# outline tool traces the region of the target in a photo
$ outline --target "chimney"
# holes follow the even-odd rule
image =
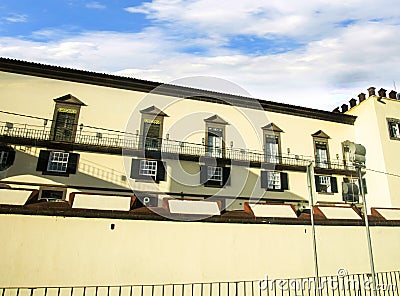
[[[375,96],[375,87],[372,87],[368,88],[369,98],[371,96]]]
[[[342,111],[342,113],[346,113],[344,112],[348,111],[348,105],[347,104],[343,104],[341,107]]]
[[[332,112],[336,113],[340,113],[339,107],[335,108]]]
[[[357,105],[357,101],[353,98],[350,100],[349,101],[350,105],[350,109],[356,106]]]
[[[396,99],[397,92],[393,90],[389,92],[389,98],[394,99]]]
[[[386,90],[382,88],[381,88],[378,92],[379,97],[386,97]]]
[[[360,93],[358,96],[359,100],[359,104],[360,103],[366,99],[366,95],[364,93]]]

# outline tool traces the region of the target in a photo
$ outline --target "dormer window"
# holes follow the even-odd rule
[[[315,155],[316,166],[322,168],[329,168],[330,161],[329,157],[329,153],[328,140],[330,138],[327,134],[320,130],[319,131],[313,134],[313,138]]]
[[[223,158],[225,155],[225,128],[228,123],[217,115],[214,115],[204,120],[206,123],[206,138],[205,136],[206,141],[205,146],[206,144],[206,156],[214,157],[219,158]]]
[[[169,116],[163,112],[155,106],[151,106],[151,107],[141,110],[142,116],[141,133],[141,137],[139,145],[145,150],[151,150],[160,151],[162,142],[164,117]]]
[[[54,100],[56,104],[53,116],[50,138],[55,141],[62,142],[73,142],[75,139],[79,117],[81,107],[86,105],[78,99],[70,94],[61,97]]]
[[[275,164],[281,163],[281,154],[280,135],[283,131],[276,125],[274,123],[270,123],[268,124],[261,129],[263,129],[265,153],[265,162]]]

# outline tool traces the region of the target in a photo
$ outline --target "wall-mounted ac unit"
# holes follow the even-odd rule
[[[348,203],[359,203],[359,188],[356,183],[351,183],[343,182],[342,185],[342,195],[343,201],[347,202]]]

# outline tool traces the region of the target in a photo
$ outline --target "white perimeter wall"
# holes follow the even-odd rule
[[[302,225],[280,225],[153,221],[41,216],[9,215],[2,214],[0,218],[0,236],[2,240],[0,250],[0,287],[108,285],[207,282],[215,281],[258,280],[267,275],[271,278],[288,278],[313,276],[314,267],[313,261],[311,227]],[[339,268],[345,268],[350,273],[369,273],[369,264],[365,228],[352,226],[317,226],[317,233],[320,275],[335,275]],[[400,227],[372,227],[372,234],[376,266],[377,271],[400,270]],[[115,229],[111,230],[111,223],[115,224]]]

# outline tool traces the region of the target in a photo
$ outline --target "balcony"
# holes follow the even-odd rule
[[[81,124],[78,128],[74,137],[67,137],[68,140],[62,141],[59,136],[56,141],[50,127],[6,122],[0,121],[0,142],[18,145],[45,147],[53,149],[59,149],[85,151],[89,151],[112,154],[121,154],[123,150],[134,153],[152,152],[161,154],[163,158],[175,158],[179,155],[179,159],[188,160],[197,160],[201,157],[208,157],[240,163],[250,163],[250,166],[257,167],[276,167],[276,169],[305,171],[306,166],[312,161],[314,161],[312,157],[293,154],[282,154],[277,156],[265,155],[264,151],[236,148],[225,148],[222,150],[212,149],[203,144],[192,143],[168,139],[148,138],[143,143],[141,134],[130,134],[122,132],[105,130],[97,128],[93,131],[84,131]],[[345,166],[343,161],[337,160],[324,165],[324,167],[320,167],[316,166],[316,170],[331,171],[331,170],[342,171],[354,171],[354,166]]]

